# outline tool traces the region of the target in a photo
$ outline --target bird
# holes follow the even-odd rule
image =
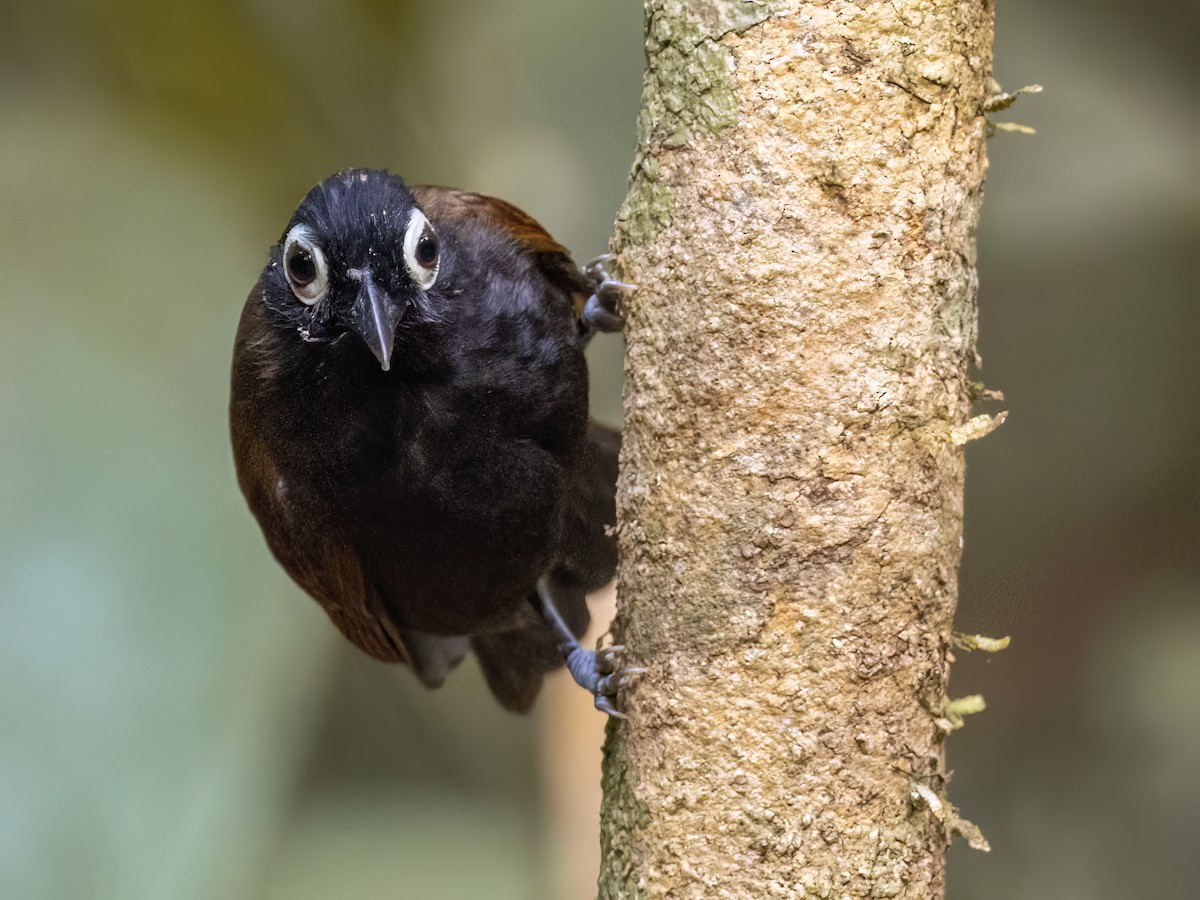
[[[244,304],[234,341],[229,412],[237,481],[273,555],[296,583],[317,601],[343,635],[372,658],[408,665],[426,687],[436,687],[472,652],[493,695],[506,710],[528,711],[546,674],[564,665],[601,711],[619,717],[617,689],[639,670],[618,667],[619,647],[587,651],[578,642],[589,622],[585,594],[609,582],[616,568],[615,507],[619,433],[589,419],[585,346],[594,334],[623,328],[622,303],[633,287],[611,276],[611,254],[579,266],[536,220],[505,200],[453,188],[408,185],[400,176],[379,169],[351,168],[316,183],[295,211]]]

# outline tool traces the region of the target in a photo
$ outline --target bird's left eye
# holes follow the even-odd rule
[[[410,218],[405,235],[404,244],[404,258],[410,275],[420,288],[427,290],[435,283],[438,274],[440,249],[438,239],[426,217],[420,210],[414,209]]]
[[[323,253],[314,241],[308,228],[303,225],[297,225],[290,230],[284,241],[283,262],[285,274],[294,294],[304,303],[310,306],[315,304],[326,294],[328,287],[328,267]]]

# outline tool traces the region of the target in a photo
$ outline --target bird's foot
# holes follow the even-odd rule
[[[606,253],[592,259],[583,266],[583,274],[593,286],[605,280],[612,278],[611,267],[616,260],[616,255],[612,253]]]
[[[617,257],[610,253],[595,258],[584,265],[583,272],[594,292],[586,302],[581,318],[581,323],[585,332],[601,331],[616,332],[622,329],[625,321],[621,311],[622,302],[637,286],[619,281],[612,277],[609,268]]]
[[[623,646],[613,646],[597,651],[587,650],[577,643],[563,647],[566,666],[576,683],[592,694],[597,709],[617,718],[626,718],[616,707],[614,701],[619,689],[628,683],[629,679],[634,675],[643,673],[647,670],[639,667],[619,668],[617,664],[618,654],[623,650]]]
[[[645,672],[645,668],[617,668],[617,657],[625,648],[619,645],[611,646],[598,651],[584,649],[559,612],[551,591],[549,575],[543,575],[537,582],[536,591],[531,600],[545,622],[558,635],[558,645],[567,668],[575,682],[591,694],[596,708],[611,716],[624,718],[614,701],[619,690],[633,676]]]

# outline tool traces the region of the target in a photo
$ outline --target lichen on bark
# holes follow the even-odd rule
[[[646,49],[647,61],[638,127],[638,141],[629,194],[618,216],[619,227],[639,243],[646,243],[670,221],[674,193],[660,179],[656,161],[649,151],[655,146],[679,147],[697,135],[717,135],[738,123],[738,110],[731,73],[731,53],[719,40],[728,34],[739,33],[786,8],[784,0],[742,0],[738,3],[671,0],[647,3]]]
[[[945,690],[962,520],[962,449],[950,436],[970,418],[968,367],[975,353],[975,237],[985,164],[983,107],[990,84],[991,4],[982,0],[898,0],[806,3],[733,0],[647,0],[647,64],[637,158],[614,242],[624,278],[640,286],[628,307],[625,436],[619,498],[620,610],[614,630],[631,663],[650,670],[625,696],[629,720],[610,725],[604,779],[602,897],[932,897],[941,893],[948,820],[910,798],[943,795]]]

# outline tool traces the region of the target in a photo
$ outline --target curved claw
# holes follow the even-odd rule
[[[616,262],[616,254],[606,253],[591,260],[582,267],[582,272],[593,291],[580,315],[580,327],[586,341],[595,331],[615,332],[623,329],[624,321],[620,307],[626,295],[636,289],[635,285],[616,280],[611,273],[611,265]]]
[[[557,609],[550,588],[550,579],[544,574],[537,582],[535,595],[530,599],[547,624],[559,636],[559,645],[566,667],[575,682],[592,694],[596,708],[614,717],[623,718],[613,701],[619,689],[627,684],[629,676],[646,671],[643,669],[622,669],[617,667],[617,656],[625,648],[620,644],[597,651],[584,649]]]
[[[621,719],[627,719],[626,715],[618,710],[612,703],[611,699],[607,696],[601,695],[596,695],[594,702],[595,708],[614,718]]]
[[[610,265],[616,261],[616,255],[610,252],[600,255],[587,262],[583,267],[583,274],[591,281],[597,284],[610,278]]]
[[[593,295],[586,303],[581,318],[587,330],[593,330],[607,332],[616,332],[622,330],[625,321],[623,317],[614,311],[604,308],[603,302],[597,295]]]
[[[616,666],[616,655],[624,647],[610,647],[600,651],[590,651],[577,645],[566,651],[566,666],[576,683],[593,694],[595,707],[608,714],[620,718],[626,718],[617,709],[613,702],[620,688],[628,683],[628,676],[645,672],[644,668],[621,669]]]
[[[636,289],[636,285],[618,281],[606,275],[602,280],[595,284],[595,292],[586,302],[581,318],[587,330],[594,330],[610,332],[622,330],[624,319],[619,310],[626,296]]]

